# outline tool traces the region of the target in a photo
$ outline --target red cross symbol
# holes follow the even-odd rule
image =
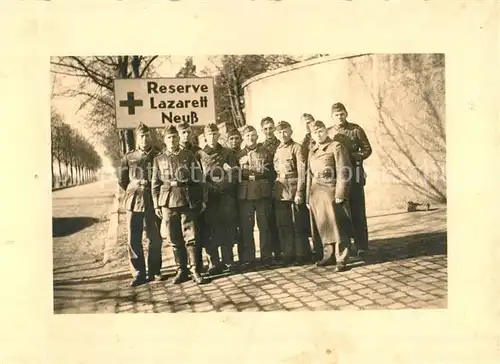
[[[128,107],[128,114],[131,115],[135,115],[135,108],[138,107],[142,107],[143,105],[143,101],[141,100],[135,100],[134,97],[134,92],[128,92],[127,95],[127,100],[120,100],[119,104],[121,108],[122,107]]]

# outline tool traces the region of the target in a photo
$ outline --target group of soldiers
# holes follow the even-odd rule
[[[365,209],[363,160],[369,157],[372,151],[364,130],[358,125],[347,121],[347,110],[343,104],[335,103],[330,110],[334,125],[330,128],[309,114],[302,114],[301,121],[308,131],[301,144],[292,139],[292,126],[286,121],[275,122],[270,116],[261,120],[261,127],[266,139],[259,144],[257,130],[248,124],[239,132],[235,127],[227,131],[224,146],[221,144],[219,128],[216,124],[208,124],[203,131],[206,144],[202,149],[192,142],[193,130],[189,124],[168,125],[164,133],[164,151],[152,146],[151,130],[142,123],[137,127],[137,148],[126,154],[122,161],[119,183],[125,192],[123,202],[127,211],[129,256],[134,278],[131,285],[135,286],[151,281],[162,281],[162,246],[171,246],[177,268],[173,283],[180,284],[191,279],[198,284],[204,283],[202,254],[204,249],[209,259],[208,277],[228,272],[244,272],[260,266],[315,264],[319,266],[334,266],[335,271],[344,271],[351,256],[363,257],[368,247],[368,235]],[[149,241],[147,265],[142,242],[144,225]],[[255,221],[258,227],[260,255],[257,261],[254,234]],[[233,256],[233,248],[236,243],[238,260]]]

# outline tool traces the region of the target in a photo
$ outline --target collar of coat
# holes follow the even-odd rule
[[[213,147],[206,145],[205,146],[203,149],[204,151],[205,152],[209,154],[214,152],[219,151],[223,148],[221,144],[220,143],[216,143],[218,144],[214,147]]]
[[[286,147],[292,145],[294,142],[295,141],[291,138],[288,142],[284,143],[280,143],[278,147],[278,149]]]
[[[340,125],[336,124],[333,126],[334,130],[348,130],[352,128],[353,124],[348,121],[345,121],[347,122],[343,125]]]
[[[313,151],[320,149],[323,151],[325,151],[333,140],[328,136],[327,137],[322,143],[315,143],[313,149]]]
[[[175,150],[170,151],[167,149],[165,149],[164,152],[165,155],[177,155],[181,152],[182,148],[180,147],[179,147]]]

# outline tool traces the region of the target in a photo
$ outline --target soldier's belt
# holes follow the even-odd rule
[[[140,180],[136,179],[138,180],[131,180],[130,184],[138,187],[140,186],[146,188],[150,188],[151,186],[151,185],[150,181],[142,179]]]
[[[287,179],[298,178],[298,173],[278,173],[277,176],[278,179]]]
[[[258,175],[248,175],[250,176],[246,176],[242,177],[242,180],[247,181],[251,181],[264,180],[268,178],[266,176]]]
[[[324,172],[321,172],[313,173],[313,177],[316,178],[320,179],[324,179],[329,178],[327,179],[335,178],[335,177],[332,173],[322,171]]]
[[[193,185],[193,182],[189,181],[185,182],[187,181],[166,181],[164,184],[165,186],[170,187],[184,187],[188,186]]]

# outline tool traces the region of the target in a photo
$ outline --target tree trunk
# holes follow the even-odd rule
[[[56,187],[55,186],[55,182],[54,167],[54,158],[52,154],[51,163],[51,168],[52,184],[52,188]]]
[[[74,184],[74,180],[73,167],[72,161],[68,162],[71,164],[69,164],[70,172],[70,181],[72,185]]]
[[[61,183],[63,179],[61,168],[61,162],[59,158],[56,160],[58,160],[58,164],[59,176],[59,181],[58,185],[60,188],[61,184]]]

